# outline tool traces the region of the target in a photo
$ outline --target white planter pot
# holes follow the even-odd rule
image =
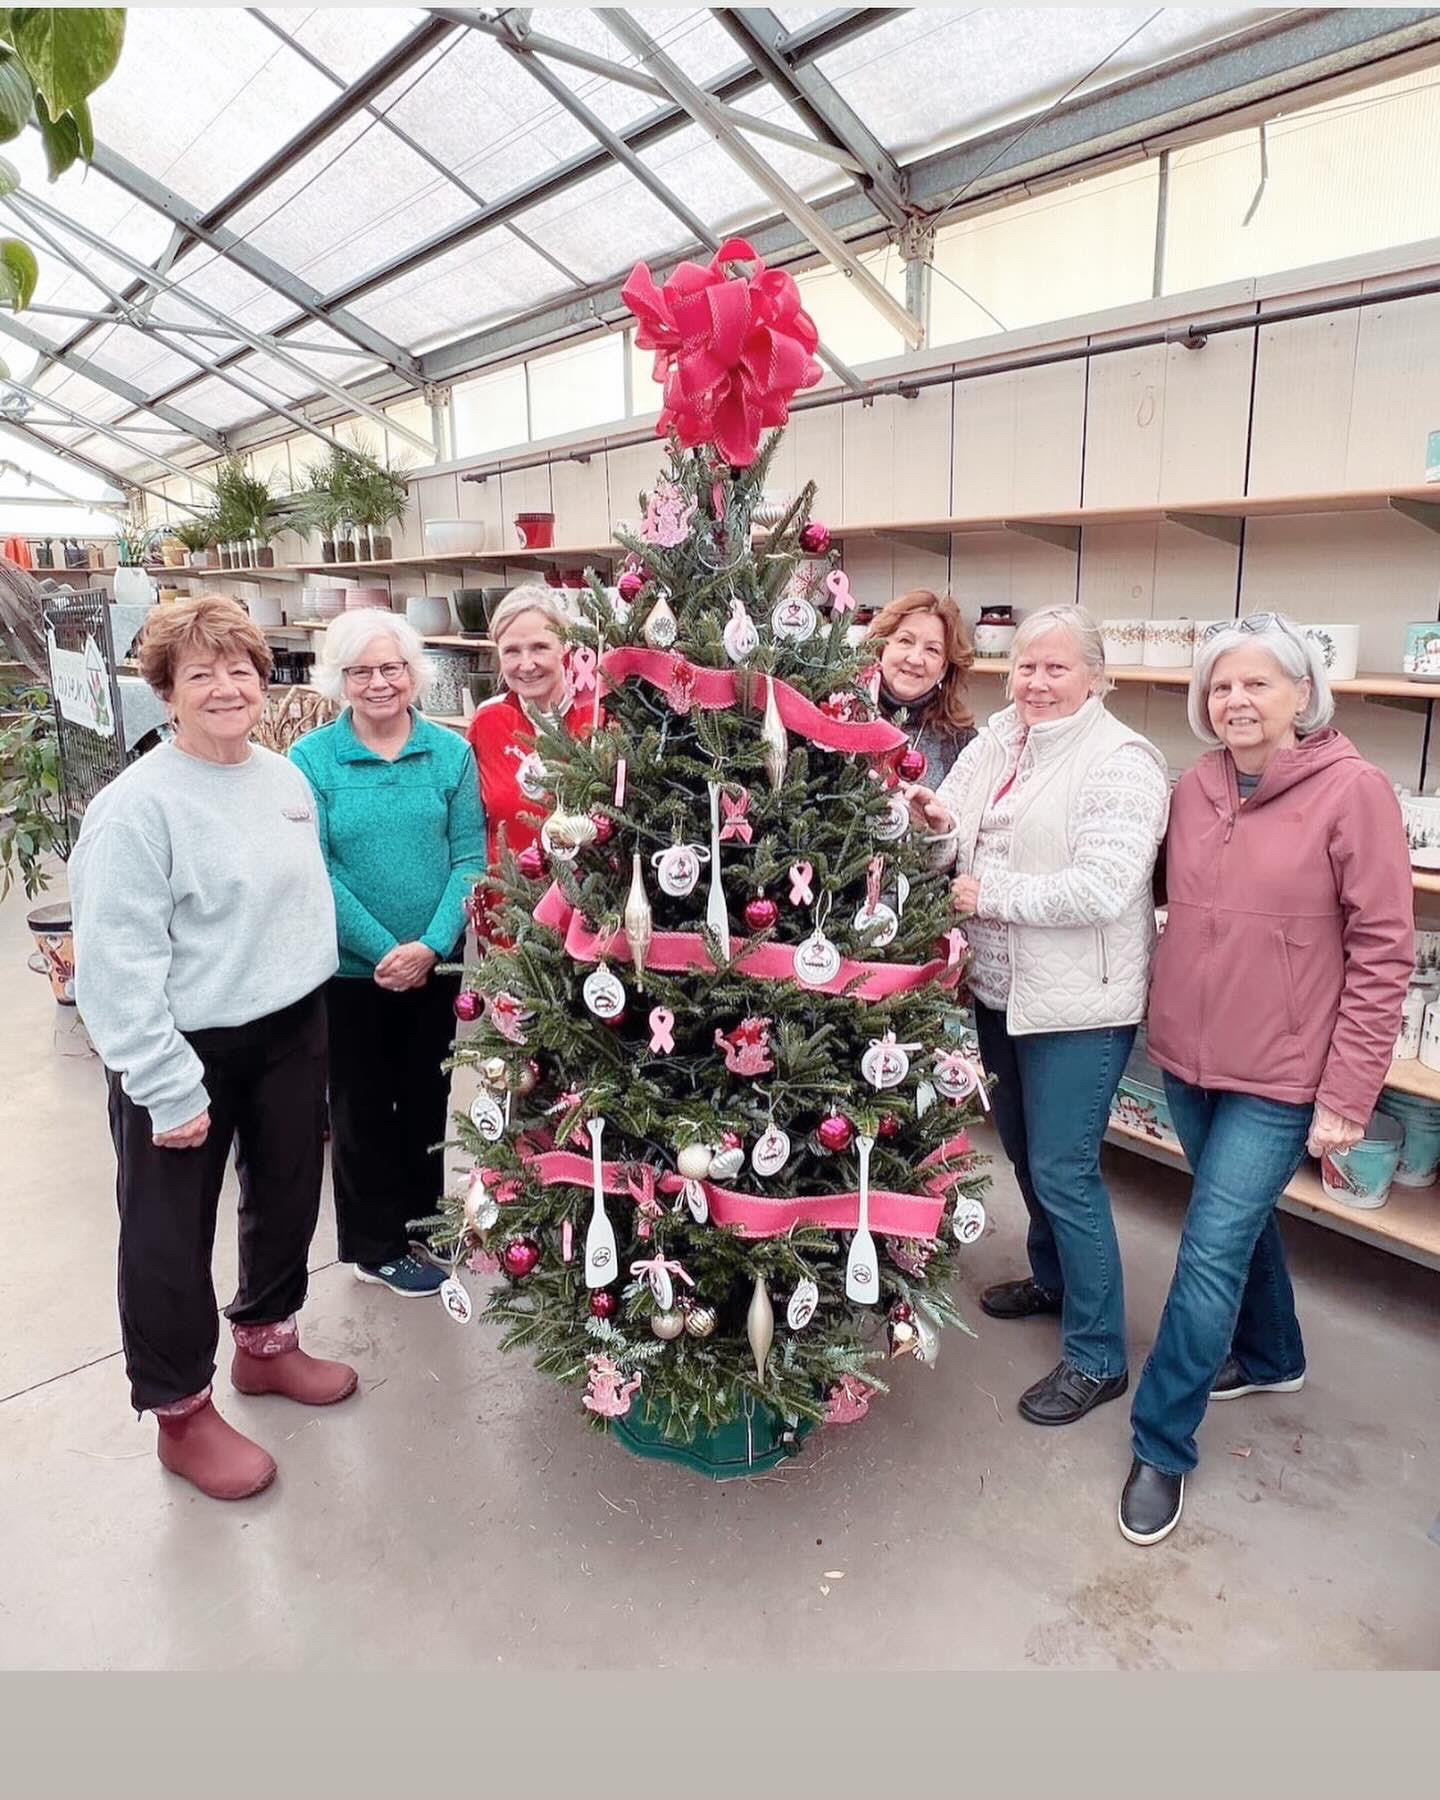
[[[155,584],[143,568],[122,566],[116,569],[113,582],[113,596],[116,603],[121,605],[146,606],[156,604],[157,592]]]
[[[426,554],[447,555],[480,552],[484,548],[486,533],[485,522],[476,520],[434,519],[423,523],[423,539]]]
[[[1158,619],[1144,622],[1143,666],[1154,668],[1181,668],[1190,666],[1193,659],[1194,637],[1194,623],[1188,619]]]
[[[1106,662],[1118,666],[1139,666],[1144,660],[1145,620],[1129,618],[1125,619],[1108,619],[1101,622]]]
[[[409,623],[423,636],[435,636],[448,635],[452,630],[451,610],[449,598],[443,595],[413,594],[405,600],[405,615]]]
[[[1352,623],[1335,624],[1308,624],[1301,627],[1307,639],[1315,644],[1321,655],[1327,675],[1331,681],[1354,679],[1357,673],[1359,649],[1359,625]]]

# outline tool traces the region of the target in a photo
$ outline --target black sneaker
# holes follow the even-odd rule
[[[1059,1315],[1062,1309],[1062,1296],[1048,1293],[1031,1278],[991,1285],[980,1294],[980,1306],[985,1313],[998,1319],[1011,1320],[1043,1315]]]
[[[1179,1522],[1183,1505],[1185,1479],[1183,1475],[1171,1475],[1135,1457],[1120,1499],[1118,1513],[1119,1530],[1128,1541],[1144,1546],[1159,1542],[1171,1532]]]
[[[1248,1380],[1238,1362],[1233,1357],[1226,1360],[1215,1379],[1209,1394],[1210,1401],[1221,1401],[1235,1399],[1256,1393],[1294,1393],[1304,1386],[1305,1376],[1303,1371],[1295,1377],[1275,1382],[1253,1382]]]
[[[1128,1387],[1128,1372],[1109,1379],[1094,1378],[1079,1371],[1063,1359],[1055,1369],[1025,1392],[1017,1405],[1021,1416],[1038,1425],[1057,1426],[1075,1422],[1095,1407],[1124,1394]]]

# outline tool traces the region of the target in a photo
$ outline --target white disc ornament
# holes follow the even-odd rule
[[[935,1071],[932,1078],[935,1087],[942,1096],[956,1102],[964,1101],[981,1090],[982,1078],[974,1062],[957,1053],[937,1054]]]
[[[469,1115],[472,1125],[484,1141],[493,1143],[499,1141],[504,1131],[504,1112],[498,1099],[491,1092],[482,1092],[472,1100],[469,1110]]]
[[[732,1179],[739,1174],[744,1164],[745,1156],[742,1146],[723,1146],[713,1150],[709,1173],[716,1180],[725,1180]]]
[[[899,918],[894,909],[883,901],[872,906],[865,902],[854,915],[853,924],[856,933],[874,933],[867,938],[866,948],[873,950],[885,947],[895,940],[899,927]]]
[[[897,790],[890,795],[885,812],[873,827],[874,837],[883,842],[893,842],[904,836],[909,828],[909,805],[904,795]]]
[[[983,1205],[973,1197],[962,1195],[957,1198],[952,1219],[952,1229],[959,1244],[968,1246],[976,1242],[983,1233],[986,1223],[986,1214]]]
[[[896,1044],[892,1034],[883,1040],[873,1040],[861,1058],[861,1074],[872,1087],[881,1091],[901,1085],[909,1074],[910,1060],[906,1050]]]
[[[604,1021],[614,1020],[623,1014],[626,996],[623,985],[606,964],[602,963],[587,976],[582,986],[582,996],[587,1007],[594,1015]]]
[[[548,777],[543,759],[534,751],[521,758],[516,771],[516,782],[522,793],[529,799],[537,802],[546,795]]]
[[[469,1324],[473,1309],[469,1292],[456,1276],[452,1275],[443,1282],[439,1290],[439,1294],[448,1316],[458,1324]]]
[[[794,972],[797,979],[806,987],[820,987],[834,979],[839,973],[842,963],[841,953],[835,944],[825,936],[819,925],[797,948],[794,959]]]
[[[652,1265],[647,1271],[647,1282],[656,1306],[663,1312],[668,1312],[674,1305],[674,1284],[669,1272],[662,1267]]]
[[[546,853],[555,859],[568,862],[575,859],[580,849],[594,841],[597,834],[594,822],[587,815],[570,815],[555,813],[545,819],[541,828],[541,844]]]
[[[798,1283],[788,1303],[786,1315],[787,1327],[793,1331],[803,1330],[809,1323],[817,1310],[819,1301],[819,1288],[813,1280],[806,1278]]]
[[[773,609],[770,622],[773,635],[777,638],[794,642],[804,642],[813,636],[818,626],[818,614],[814,606],[802,597],[796,596],[782,599]]]
[[[682,1198],[695,1223],[702,1225],[708,1222],[710,1214],[708,1199],[701,1181],[693,1178],[686,1180],[682,1192]]]
[[[776,1174],[785,1164],[791,1152],[791,1138],[781,1128],[771,1123],[760,1136],[752,1150],[751,1163],[757,1175],[767,1178]]]
[[[672,898],[686,897],[694,891],[699,881],[702,864],[709,861],[709,851],[698,845],[678,844],[653,854],[652,860],[657,872],[657,882],[662,892]]]

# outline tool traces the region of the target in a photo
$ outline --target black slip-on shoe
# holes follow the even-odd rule
[[[1044,1315],[1060,1315],[1062,1308],[1062,1296],[1049,1294],[1031,1278],[992,1285],[980,1294],[980,1308],[991,1317],[1004,1320],[1012,1320]]]
[[[1155,1544],[1168,1536],[1179,1522],[1183,1505],[1185,1476],[1167,1473],[1135,1457],[1121,1496],[1118,1511],[1119,1530],[1128,1541],[1143,1546]]]
[[[1085,1375],[1063,1360],[1048,1375],[1024,1392],[1017,1406],[1021,1416],[1038,1425],[1055,1426],[1069,1424],[1079,1419],[1095,1407],[1124,1394],[1128,1387],[1128,1372],[1105,1380]]]

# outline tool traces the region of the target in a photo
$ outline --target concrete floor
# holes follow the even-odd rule
[[[1129,1454],[1123,1402],[1059,1433],[1021,1423],[1013,1401],[1057,1356],[1052,1322],[996,1325],[973,1305],[982,1284],[1021,1271],[1022,1209],[1008,1175],[997,1169],[988,1231],[962,1281],[979,1342],[948,1334],[938,1369],[897,1364],[894,1391],[860,1426],[826,1431],[777,1476],[723,1486],[635,1458],[586,1429],[576,1397],[499,1351],[488,1327],[456,1328],[436,1303],[399,1301],[337,1266],[329,1214],[316,1237],[306,1342],[360,1366],[361,1395],[328,1414],[235,1395],[217,1378],[222,1409],[277,1454],[282,1476],[258,1501],[229,1507],[205,1501],[162,1472],[152,1454],[154,1427],[129,1413],[113,1303],[114,1181],[99,1069],[70,1013],[54,1008],[45,981],[25,971],[24,901],[14,894],[0,909],[0,1494],[0,1666],[8,1668],[712,1668],[1419,1669],[1440,1662],[1440,1409],[1435,1309],[1440,1277],[1298,1221],[1284,1220],[1310,1349],[1310,1381],[1300,1395],[1213,1408],[1179,1532],[1150,1551],[1125,1545],[1113,1517]],[[1133,1356],[1138,1371],[1169,1275],[1185,1186],[1179,1177],[1117,1151],[1109,1160],[1126,1261]],[[216,1282],[228,1297],[234,1246],[222,1222]]]

